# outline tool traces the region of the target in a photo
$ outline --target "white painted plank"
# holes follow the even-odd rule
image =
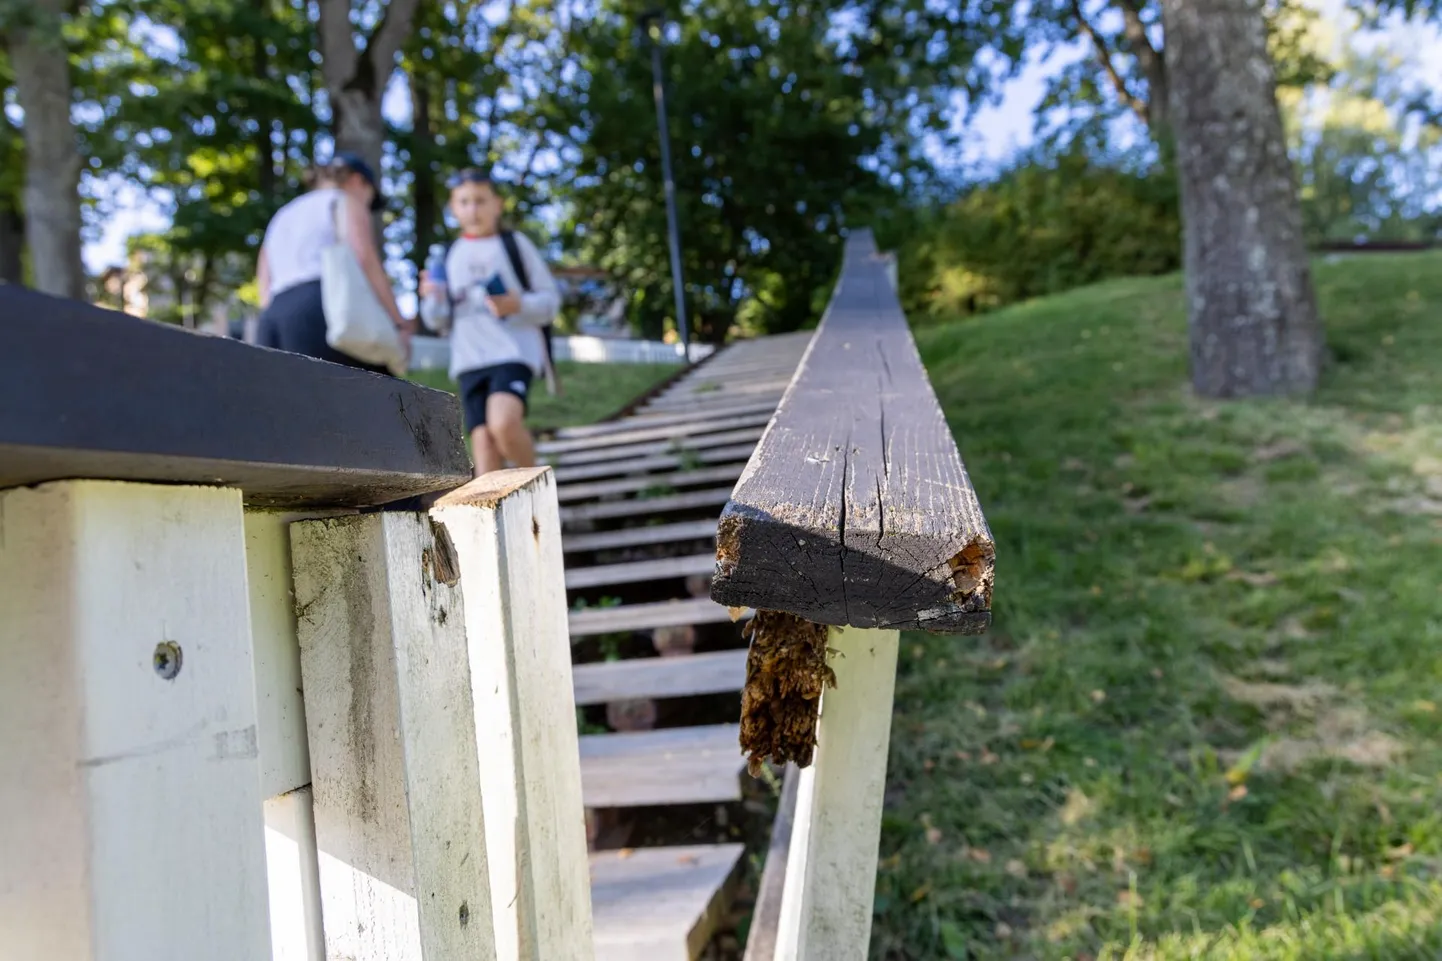
[[[587,437],[597,437],[642,427],[651,427],[692,423],[714,417],[725,417],[764,413],[768,414],[775,410],[775,405],[764,400],[759,402],[754,401],[736,405],[718,407],[705,412],[674,414],[632,414],[616,420],[557,429],[553,436],[559,439],[569,439]]]
[[[253,961],[269,954],[265,857],[241,497],[239,490],[70,480],[0,493],[0,791],[0,928],[5,958],[80,961],[141,958],[158,961]]]
[[[868,630],[832,627],[828,645],[838,653],[830,662],[837,675],[837,687],[823,692],[815,763],[801,772],[796,811],[784,885],[776,961],[842,961],[866,959],[868,953],[899,635],[896,630]]]
[[[663,471],[689,468],[696,465],[723,463],[750,458],[756,444],[748,442],[712,449],[688,450],[681,454],[671,453],[656,454],[629,459],[595,462],[556,469],[556,476],[559,483],[572,483],[577,481],[654,471]]]
[[[747,652],[744,648],[671,657],[645,658],[578,665],[574,668],[575,697],[578,705],[598,704],[640,698],[665,698],[740,691],[744,683]]]
[[[495,959],[474,714],[471,710],[466,636],[452,557],[422,513],[390,512],[292,524],[291,531],[306,714],[310,745],[327,957],[369,961],[440,961],[453,957]]]
[[[686,436],[667,440],[622,444],[614,446],[564,452],[548,455],[545,459],[553,465],[570,467],[587,464],[620,461],[684,451],[699,451],[733,446],[742,443],[753,443],[760,438],[765,429],[763,425],[699,435]]]
[[[441,499],[431,513],[448,532],[459,560],[486,820],[498,946],[504,958],[588,960],[592,955],[591,907],[587,875],[585,826],[567,624],[559,513],[553,475],[547,467],[492,472]]]
[[[326,961],[325,944],[322,926],[319,869],[311,792],[308,787],[267,799],[264,803],[266,854],[269,882],[272,961]]]
[[[679,556],[588,567],[571,567],[565,572],[567,590],[575,590],[603,586],[685,578],[695,576],[711,576],[715,567],[715,553]]]
[[[619,606],[607,608],[589,608],[569,613],[569,631],[572,638],[624,631],[649,630],[657,628],[731,622],[732,618],[727,608],[717,604],[706,597]],[[750,617],[749,610],[742,617]]]
[[[712,416],[705,419],[670,425],[638,425],[626,430],[591,437],[569,438],[543,442],[536,444],[537,453],[544,456],[566,452],[621,445],[640,442],[681,438],[749,427],[764,426],[770,418],[770,411],[736,416]]]
[[[621,478],[613,480],[558,485],[558,497],[562,503],[588,500],[613,495],[633,493],[659,487],[670,487],[676,489],[718,482],[733,482],[739,477],[745,466],[745,459],[741,458],[735,462],[714,467]]]
[[[568,534],[564,536],[563,549],[568,553],[608,550],[632,547],[697,541],[714,543],[717,525],[715,520],[699,520],[644,527],[625,528],[618,530]]]
[[[634,849],[623,852],[601,852],[591,855],[592,896],[595,907],[596,961],[694,961],[722,919],[726,890],[744,850],[744,844],[727,844]]]
[[[698,510],[723,506],[727,503],[733,488],[728,486],[648,497],[633,497],[620,500],[595,502],[566,508],[561,513],[562,522],[568,525],[583,521],[590,521],[638,516],[647,517],[665,513]]]
[[[581,768],[586,807],[625,807],[733,801],[741,799],[740,776],[745,764],[738,742],[739,725],[726,724],[652,731],[589,735],[580,739]]]

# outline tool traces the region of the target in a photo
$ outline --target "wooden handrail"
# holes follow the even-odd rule
[[[918,628],[945,633],[980,633],[989,625],[994,553],[992,537],[869,230],[849,237],[840,278],[831,303],[775,415],[736,486],[720,520],[712,598],[725,605],[786,612],[820,624],[875,628]]]
[[[401,380],[189,331],[3,284],[0,297],[0,489],[54,480],[87,478],[228,486],[241,489],[248,507],[354,507],[381,504],[412,495],[457,487],[471,476],[455,397]]]

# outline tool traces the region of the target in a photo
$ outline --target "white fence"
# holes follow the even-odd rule
[[[553,339],[554,359],[590,363],[681,363],[685,360],[681,345],[652,341],[618,339],[587,336],[558,336]],[[448,339],[418,335],[413,342],[412,370],[444,369],[449,365],[450,348]],[[715,352],[714,344],[693,344],[691,348],[691,361],[699,360]]]

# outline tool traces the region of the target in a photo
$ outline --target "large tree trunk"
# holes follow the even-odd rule
[[[1314,298],[1292,170],[1286,148],[1262,13],[1257,0],[1162,0],[1173,132],[1175,136],[1184,225],[1184,263],[1191,338],[1192,382],[1198,394],[1225,397],[1305,392],[1316,387],[1323,354],[1323,337]]]
[[[72,93],[68,53],[61,29],[69,0],[34,0],[29,10],[13,19],[5,33],[19,103],[24,113],[24,137],[26,152],[26,178],[24,197],[26,235],[35,287],[46,293],[78,299],[85,296],[85,277],[81,259],[79,183],[82,162],[70,115]]]
[[[438,240],[436,227],[440,213],[436,189],[435,172],[433,168],[434,138],[428,77],[415,72],[410,78],[412,101],[412,123],[411,166],[414,179],[414,207],[415,243],[412,256],[417,272],[424,268],[430,245]]]
[[[337,150],[354,151],[364,158],[379,175],[386,131],[380,103],[395,68],[396,54],[412,27],[419,0],[386,0],[381,18],[369,35],[363,51],[357,49],[355,29],[351,21],[351,0],[319,0],[319,28],[323,69],[332,115],[332,130]]]

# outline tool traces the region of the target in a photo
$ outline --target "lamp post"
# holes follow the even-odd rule
[[[657,114],[665,198],[667,212],[669,251],[678,331],[685,358],[689,363],[689,325],[686,314],[677,210],[670,152],[669,131],[662,71],[661,44],[664,15],[660,9],[651,9],[640,16],[640,27],[650,40],[653,78],[653,91]]]

